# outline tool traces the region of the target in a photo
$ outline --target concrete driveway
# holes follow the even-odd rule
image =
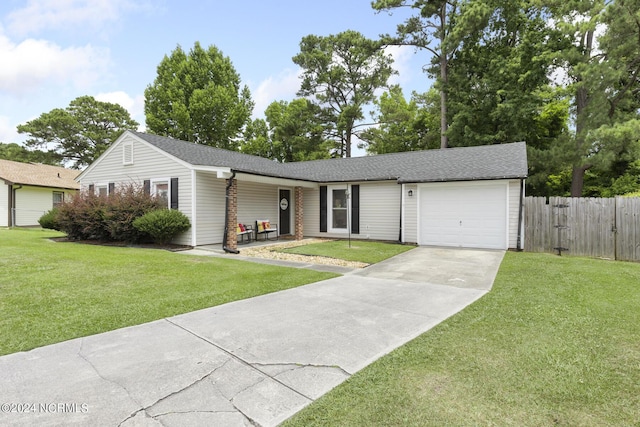
[[[203,426],[273,426],[283,421],[370,363],[426,331],[484,295],[491,287],[504,252],[420,247],[366,269],[330,280],[127,328],[0,357],[0,425]]]

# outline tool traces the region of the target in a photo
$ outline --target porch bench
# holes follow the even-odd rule
[[[265,238],[263,239],[267,241],[269,233],[275,232],[276,236],[276,240],[278,240],[278,231],[277,224],[272,225],[269,219],[263,220],[256,220],[256,224],[255,231],[256,235],[255,239],[258,240],[259,235],[264,233]]]
[[[247,238],[247,243],[251,242],[253,234],[253,231],[252,226],[238,223],[236,231],[237,237],[239,237],[241,242],[244,242],[245,235]]]

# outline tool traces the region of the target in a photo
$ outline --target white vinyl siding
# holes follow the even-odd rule
[[[509,194],[508,205],[509,236],[509,248],[517,248],[517,243],[520,209],[520,180],[510,180],[508,194]],[[523,243],[521,247],[524,247]]]
[[[9,211],[8,207],[9,193],[9,186],[5,184],[1,179],[0,181],[0,227],[5,227],[9,226]]]
[[[226,180],[217,178],[215,173],[196,172],[196,180],[197,184],[196,195],[196,207],[197,229],[196,241],[197,245],[215,244],[223,242],[225,211],[225,198]]]
[[[65,192],[64,196],[65,200],[69,200],[76,191],[39,187],[24,186],[15,192],[16,226],[39,226],[38,220],[43,214],[52,209],[53,205],[53,192]]]
[[[192,194],[191,189],[191,174],[189,170],[185,169],[177,169],[171,172],[171,178],[178,178],[178,209],[192,221],[193,205],[191,197]],[[178,235],[173,241],[175,244],[192,245],[191,237],[192,235],[190,230]]]
[[[320,193],[319,188],[314,189],[310,188],[303,188],[303,233],[305,237],[315,237],[320,236]],[[326,233],[322,234],[326,236]]]
[[[418,196],[418,188],[416,184],[406,184],[404,185],[403,228],[403,237],[402,241],[405,243],[417,243],[418,240],[417,215],[418,210],[417,206]],[[408,195],[409,191],[413,192],[411,196]]]
[[[394,182],[380,182],[373,184],[360,184],[360,231],[359,238],[394,241],[398,241],[400,229],[400,212],[401,192],[402,186]]]
[[[400,206],[401,186],[394,182],[354,182],[349,185],[360,184],[360,234],[351,234],[352,238],[364,239],[398,241],[399,236]],[[320,213],[320,190],[304,188],[304,235],[311,237],[347,238],[348,233],[342,232],[336,233],[320,232],[320,223],[319,219]],[[332,206],[328,205],[328,226],[330,226],[331,217],[330,212]],[[340,185],[334,186],[328,183],[328,189],[340,188]]]
[[[277,186],[259,183],[251,182],[238,181],[237,216],[238,214],[238,222],[255,227],[256,220],[261,219],[269,219],[272,224],[278,224],[279,220],[278,199],[279,195]]]
[[[190,220],[192,219],[191,182],[191,172],[188,167],[146,144],[139,141],[132,135],[118,142],[118,146],[113,146],[99,159],[99,163],[92,165],[88,171],[81,176],[81,185],[83,190],[92,184],[116,183],[116,190],[119,186],[131,184],[142,186],[144,181],[171,178],[178,178],[178,207]],[[123,164],[123,156],[122,145],[132,143],[135,156],[135,167]],[[191,245],[191,232],[187,231],[178,236],[173,243]]]

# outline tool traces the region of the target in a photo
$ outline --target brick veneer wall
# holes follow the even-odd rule
[[[227,248],[237,250],[237,230],[236,230],[238,221],[237,220],[237,180],[233,179],[229,190],[228,213]],[[229,185],[229,180],[227,180],[227,185]]]
[[[304,235],[304,231],[303,218],[304,214],[303,207],[303,187],[295,187],[295,240],[302,240]]]

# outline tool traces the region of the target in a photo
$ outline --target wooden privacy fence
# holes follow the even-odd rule
[[[596,257],[632,261],[640,261],[640,198],[582,198],[552,197],[548,200],[544,197],[526,197],[524,207],[525,221],[524,250],[534,252],[552,252],[560,254],[564,252],[574,255]]]

